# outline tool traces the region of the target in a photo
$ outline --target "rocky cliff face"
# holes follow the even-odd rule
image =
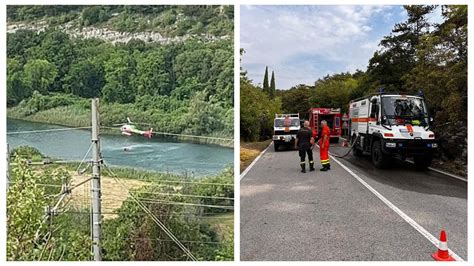
[[[438,159],[436,165],[440,168],[442,168],[459,175],[467,177],[467,159],[468,154],[467,125],[459,121],[449,125],[452,127],[450,130],[447,128],[441,128],[437,130],[439,147]]]
[[[106,28],[86,27],[80,27],[75,26],[71,23],[53,27],[68,34],[73,38],[95,38],[114,43],[126,43],[133,39],[138,39],[148,43],[155,43],[166,44],[183,42],[192,38],[210,42],[220,40],[229,39],[229,35],[221,36],[213,36],[208,34],[194,35],[187,34],[182,36],[170,37],[165,37],[158,32],[151,31],[139,32],[124,32],[114,31]],[[12,23],[7,26],[7,33],[12,33],[22,29],[32,30],[38,32],[44,31],[49,27],[46,22],[42,21],[30,24],[20,23]]]

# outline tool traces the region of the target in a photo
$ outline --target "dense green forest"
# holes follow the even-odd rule
[[[466,142],[467,132],[467,6],[441,6],[444,21],[439,24],[431,23],[426,19],[436,6],[404,6],[408,16],[407,21],[394,25],[392,32],[380,41],[379,48],[370,59],[366,71],[359,70],[354,73],[337,73],[320,78],[310,85],[300,84],[288,90],[277,90],[275,99],[271,100],[271,94],[265,93],[263,88],[256,87],[246,78],[245,71],[241,69],[241,138],[247,142],[271,138],[273,113],[279,111],[286,113],[300,113],[304,118],[309,107],[326,107],[341,108],[343,112],[347,111],[350,100],[375,92],[382,88],[387,92],[396,91],[418,94],[419,89],[423,91],[430,113],[434,118],[434,130],[441,145],[443,159],[459,158],[465,164],[467,160]]]
[[[48,220],[44,221],[45,207],[56,205],[63,192],[62,185],[71,183],[71,173],[78,165],[62,166],[47,166],[31,167],[25,161],[42,155],[35,148],[21,147],[11,152],[11,158],[16,165],[12,166],[7,197],[7,260],[21,260],[76,261],[91,260],[90,211],[88,207],[78,203],[81,198],[68,195]],[[114,169],[114,173],[123,178],[139,179],[146,181],[146,186],[131,190],[132,194],[165,225],[191,252],[199,260],[233,260],[233,210],[211,208],[205,206],[233,206],[234,191],[233,186],[233,173],[230,168],[219,175],[206,177],[197,181],[182,183],[182,177],[127,169]],[[110,217],[102,220],[102,246],[103,260],[123,261],[154,260],[189,260],[185,254],[156,224],[153,219],[129,196],[118,209],[111,210],[104,198],[102,212]],[[112,175],[105,170],[101,176],[106,178]],[[179,202],[179,204],[163,204],[163,202]],[[191,199],[185,195],[197,195]],[[103,191],[110,196],[112,191]],[[124,193],[120,189],[113,193]],[[207,185],[209,184],[229,184],[227,185]],[[88,170],[86,175],[92,174]]]
[[[136,122],[148,123],[157,131],[208,136],[233,137],[233,42],[232,38],[210,41],[204,41],[198,38],[192,38],[182,42],[166,44],[144,42],[135,38],[125,43],[112,43],[97,39],[74,38],[54,26],[50,26],[44,31],[21,29],[7,35],[7,95],[8,115],[15,118],[73,126],[90,126],[90,103],[86,98],[101,97],[101,125],[110,125],[124,121],[127,116]],[[40,18],[58,19],[63,17],[83,21],[89,9],[97,8],[114,18],[123,14],[133,17],[138,16],[143,18],[169,12],[176,12],[181,19],[201,21],[205,32],[211,34],[218,20],[233,24],[231,7],[200,6],[192,7],[162,7],[120,6],[104,7],[60,6],[52,7],[30,6],[8,6],[8,16],[10,20],[20,20]],[[232,36],[232,27],[225,26],[217,33]],[[160,27],[178,25],[175,21],[161,22]],[[186,28],[185,33],[193,33],[192,28]]]

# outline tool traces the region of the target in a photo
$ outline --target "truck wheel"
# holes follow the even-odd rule
[[[278,152],[278,149],[280,145],[278,144],[280,143],[274,142],[274,148],[275,152]]]
[[[388,162],[388,156],[383,153],[382,151],[381,142],[377,140],[373,143],[371,155],[372,161],[375,167],[379,168],[383,168],[387,166]]]
[[[424,155],[422,156],[414,156],[413,160],[414,158],[415,167],[420,170],[424,170],[430,166],[432,162],[433,157],[430,155]]]
[[[353,155],[357,157],[361,157],[363,155],[363,151],[354,146],[352,151]],[[353,135],[351,138],[351,142],[350,140],[351,146],[354,145],[356,144],[354,144],[357,138],[356,135]]]

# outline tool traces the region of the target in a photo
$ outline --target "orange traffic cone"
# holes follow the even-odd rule
[[[432,257],[437,261],[455,261],[449,254],[448,250],[446,233],[443,229],[440,234],[440,240],[438,248],[438,251],[432,254]]]

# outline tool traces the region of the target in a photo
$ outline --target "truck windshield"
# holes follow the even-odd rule
[[[274,124],[275,127],[296,127],[300,126],[300,120],[297,118],[291,118],[286,121],[285,122],[285,118],[277,119],[275,119]]]
[[[383,109],[382,116],[385,116],[387,119],[386,123],[394,125],[405,124],[419,125],[426,126],[428,123],[428,116],[425,105],[423,99],[415,97],[386,96],[382,98],[382,107]]]

